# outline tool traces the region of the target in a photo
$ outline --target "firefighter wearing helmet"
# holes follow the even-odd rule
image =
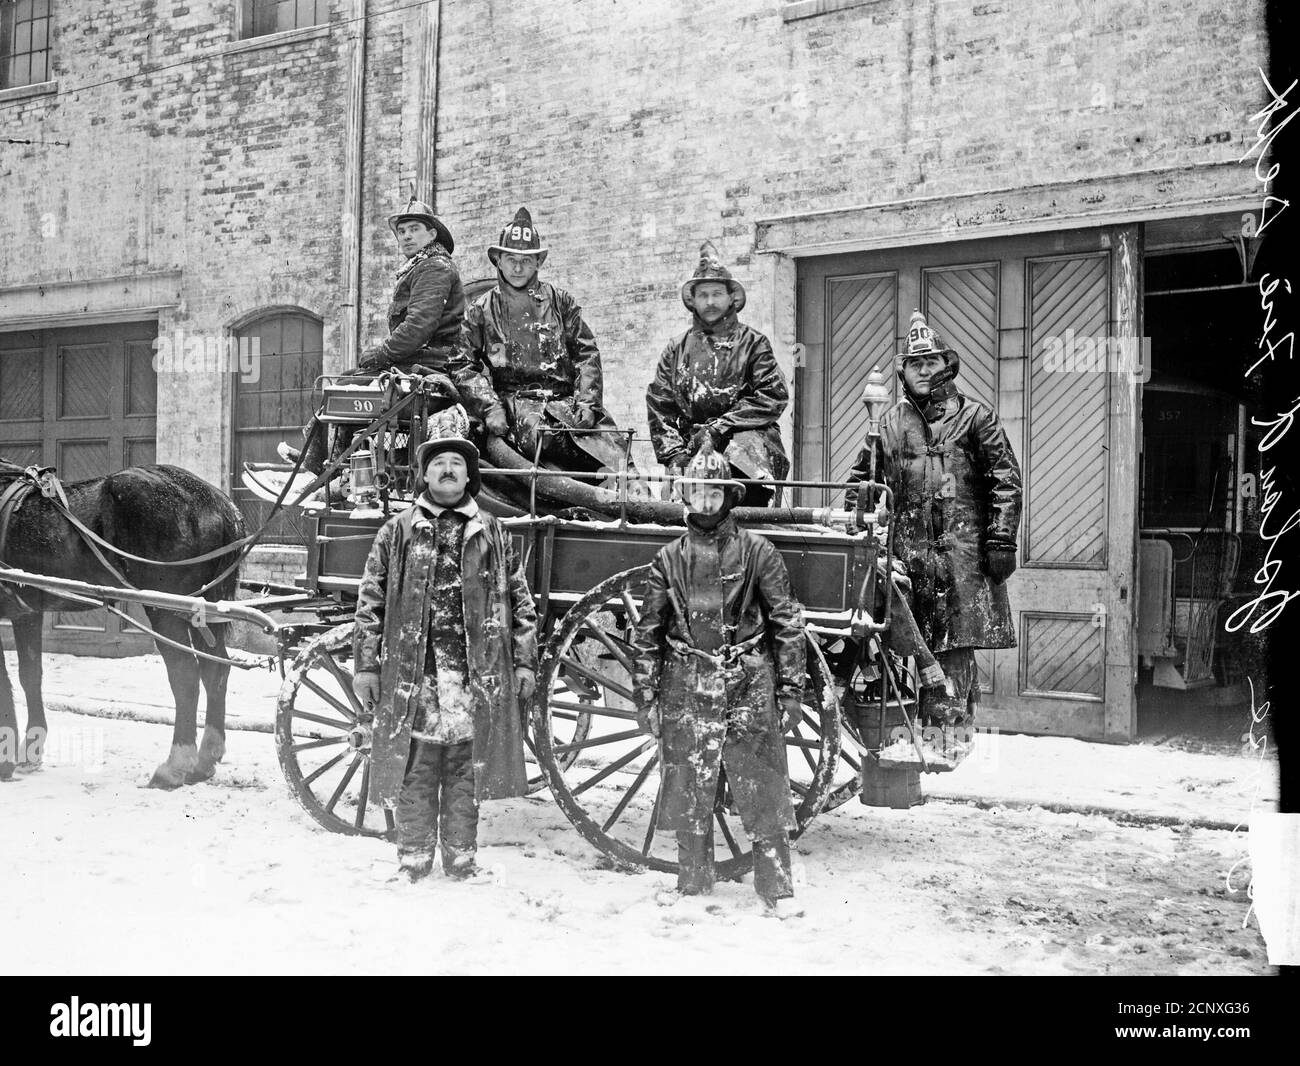
[[[974,654],[976,648],[1011,648],[1016,642],[1006,583],[1015,568],[1022,493],[1021,470],[1000,419],[987,405],[956,390],[959,355],[930,325],[919,311],[912,312],[905,349],[894,360],[905,396],[882,416],[876,461],[877,479],[888,484],[894,493],[896,551],[912,584],[912,609],[924,637],[947,677],[942,685],[923,688],[921,710],[927,729],[927,745],[936,769],[951,769],[970,752],[979,690]],[[848,477],[847,506],[855,506],[858,483],[868,477],[870,455],[864,447]]]
[[[622,470],[626,452],[616,424],[603,407],[602,361],[594,335],[572,294],[537,277],[549,252],[527,208],[521,206],[486,253],[497,274],[497,284],[470,304],[465,317],[463,344],[472,363],[489,386],[465,398],[493,435],[503,437],[531,460],[540,438],[543,456],[567,468]],[[597,432],[540,434],[546,426]]]
[[[782,731],[799,721],[805,673],[805,638],[801,608],[792,593],[788,574],[779,552],[764,538],[738,526],[730,512],[743,487],[731,479],[729,464],[706,440],[687,466],[678,486],[687,508],[686,533],[660,550],[650,565],[640,617],[634,636],[633,688],[641,727],[661,740],[663,765],[658,830],[675,832],[680,866],[677,887],[682,895],[708,893],[714,884],[712,824],[720,771],[724,770],[755,855],[755,889],[765,909],[781,911],[781,901],[793,895],[788,831],[797,825],[791,803]]]
[[[767,337],[737,319],[746,302],[745,288],[724,266],[713,243],[704,242],[695,272],[680,287],[681,300],[693,317],[690,329],[670,342],[662,352],[646,398],[650,434],[657,459],[672,471],[682,469],[707,441],[745,479],[780,480],[790,469],[777,423],[788,402],[789,392]],[[743,502],[747,505],[764,505],[774,500],[773,490],[751,485]]]
[[[451,255],[456,243],[449,229],[428,204],[411,197],[405,207],[387,218],[388,225],[405,260],[395,276],[395,286],[387,317],[388,337],[363,349],[357,365],[340,380],[365,383],[390,370],[439,378],[445,398],[453,403],[464,393],[480,391],[485,386],[464,356],[461,346],[461,331],[466,302],[459,273]],[[310,443],[302,465],[309,473],[320,474],[327,462],[326,436],[323,425],[313,434],[311,422],[303,431]],[[340,427],[335,438],[335,451],[346,448],[353,438],[354,427]],[[299,450],[283,441],[278,449],[283,459],[295,461]],[[274,501],[275,495],[249,483],[254,493]]]

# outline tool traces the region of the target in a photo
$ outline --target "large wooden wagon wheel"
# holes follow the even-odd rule
[[[329,830],[351,834],[392,838],[394,827],[392,811],[379,811],[368,800],[370,765],[369,721],[352,691],[353,671],[349,668],[354,624],[345,622],[318,636],[302,647],[288,670],[279,695],[276,728],[277,754],[285,777],[293,793],[313,819]],[[583,711],[570,713],[560,729],[565,744],[582,743],[591,727],[592,715]],[[546,788],[546,778],[534,759],[530,759],[530,792]],[[571,697],[578,707],[591,698],[589,691],[571,691]],[[577,750],[560,761],[566,767],[577,758]],[[568,682],[569,690],[580,690],[579,682]],[[530,754],[533,748],[532,738],[525,738]]]
[[[533,743],[558,805],[586,839],[618,863],[673,873],[677,868],[674,834],[656,831],[659,811],[660,754],[657,742],[637,726],[630,682],[631,653],[630,632],[639,616],[639,606],[647,565],[613,575],[593,588],[569,610],[546,645],[533,715]],[[809,638],[804,720],[786,735],[786,740],[799,832],[809,824],[843,780],[839,780],[840,713],[835,687],[817,642]],[[732,814],[725,789],[715,803],[715,838],[719,877],[738,877],[749,869],[753,860],[738,815]],[[575,715],[590,715],[590,732],[580,741],[565,740],[564,727]],[[574,701],[565,676],[583,677],[598,695],[582,702]]]
[[[354,625],[343,623],[312,639],[299,650],[286,674],[279,696],[275,732],[278,758],[285,778],[294,794],[310,816],[327,829],[348,834],[392,838],[394,826],[392,813],[369,802],[370,756],[370,733],[363,711],[351,688],[353,676],[349,662]]]

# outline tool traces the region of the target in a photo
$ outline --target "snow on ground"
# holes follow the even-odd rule
[[[1278,788],[1276,759],[1257,756],[1190,752],[1166,746],[1097,744],[1070,739],[987,734],[979,736],[977,756],[952,775],[927,775],[922,784],[927,796],[1022,805],[1035,803],[1089,810],[1116,810],[1143,816],[1232,826],[1245,823],[1251,810],[1275,810]],[[112,659],[50,654],[44,657],[44,688],[50,708],[82,710],[89,706],[102,713],[170,722],[175,712],[159,655]],[[280,676],[267,670],[231,670],[227,717],[231,727],[272,729]],[[11,650],[6,656],[11,678],[16,678],[16,658]],[[1249,730],[1249,720],[1243,719],[1242,732]]]
[[[750,881],[720,884],[714,897],[659,905],[669,875],[614,871],[569,825],[547,795],[484,805],[478,858],[495,876],[483,884],[453,883],[438,875],[419,885],[391,882],[396,849],[384,841],[331,834],[316,826],[288,793],[268,734],[231,730],[226,761],[210,783],[167,793],[141,788],[167,750],[171,731],[163,726],[54,711],[47,768],[0,787],[0,889],[9,909],[4,970],[13,973],[776,973],[1257,974],[1270,972],[1254,919],[1245,928],[1247,867],[1228,872],[1246,857],[1246,835],[1187,826],[1124,826],[1099,815],[935,802],[908,811],[872,810],[854,802],[822,816],[796,845],[797,901],[804,915],[779,922],[758,914]],[[1139,750],[1001,737],[1042,748],[1055,795],[1069,794],[1098,768]],[[139,659],[111,671],[156,688]],[[1144,798],[1144,778],[1128,781],[1135,798]],[[1215,757],[1173,752],[1176,762]]]

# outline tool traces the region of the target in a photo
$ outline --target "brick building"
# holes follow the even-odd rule
[[[527,204],[552,250],[544,274],[579,296],[604,352],[608,406],[619,423],[644,427],[643,390],[663,341],[687,326],[676,292],[704,237],[713,239],[750,292],[745,318],[771,336],[796,392],[786,427],[800,477],[837,477],[847,470],[865,427],[858,395],[868,370],[887,364],[914,306],[962,347],[964,388],[998,407],[1027,473],[1020,570],[1012,580],[1022,647],[982,658],[989,703],[1006,727],[1121,739],[1133,735],[1138,654],[1167,649],[1170,628],[1192,631],[1208,600],[1141,529],[1195,530],[1221,572],[1251,514],[1237,489],[1245,452],[1242,398],[1216,384],[1213,353],[1240,342],[1251,302],[1249,264],[1263,191],[1250,160],[1268,50],[1262,0],[1225,6],[1205,0],[1061,0],[1032,4],[971,0],[736,0],[726,5],[606,0],[140,0],[81,8],[60,0],[0,0],[9,13],[0,47],[24,58],[0,88],[0,286],[0,451],[58,464],[70,479],[149,457],[182,464],[229,489],[240,457],[261,458],[305,413],[310,378],[345,365],[356,342],[379,335],[396,256],[383,220],[413,180],[452,228],[463,277],[490,272],[483,250],[519,204]],[[1154,376],[1049,373],[1034,355],[1060,336],[1151,338]],[[1137,566],[1145,557],[1170,583],[1141,638]],[[261,345],[258,381],[238,372],[239,340]],[[1170,684],[1202,684],[1186,646]],[[288,549],[262,566],[285,575],[300,565]],[[172,350],[152,391],[151,357]]]

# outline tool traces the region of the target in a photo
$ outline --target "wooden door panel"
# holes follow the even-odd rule
[[[105,419],[113,416],[114,400],[120,398],[113,386],[113,381],[118,376],[113,373],[114,354],[108,344],[60,344],[57,353],[58,379],[58,419]]]
[[[56,465],[60,478],[69,483],[108,474],[128,465],[155,461],[157,388],[152,362],[156,323],[134,323],[0,335],[0,453],[16,462]],[[139,633],[123,633],[120,620],[101,609],[83,612],[66,612],[46,617],[46,639],[49,650],[100,655],[135,654],[151,650],[152,642]]]
[[[0,352],[0,423],[9,422],[40,421],[42,414],[43,372],[41,348],[29,348]]]
[[[1030,296],[1030,361],[1027,398],[1029,447],[1025,462],[1024,565],[1106,569],[1107,563],[1108,417],[1110,375],[1104,372],[1071,372],[1047,357],[1049,344],[1069,342],[1076,346],[1087,339],[1108,337],[1108,256],[1097,256],[1029,262],[1027,283]]]
[[[1094,614],[1025,611],[1021,613],[1020,642],[1020,695],[1046,695],[1101,702],[1105,696],[1103,630]]]
[[[924,310],[928,323],[960,353],[960,372],[957,382],[960,391],[997,410],[998,379],[999,263],[976,266],[936,268],[923,271]]]
[[[0,439],[0,457],[21,466],[42,466],[42,444],[40,440],[6,440]]]
[[[1023,469],[1024,503],[1020,533],[1020,568],[1008,582],[1019,647],[975,654],[984,697],[981,724],[1015,731],[1113,739],[1130,738],[1133,725],[1132,657],[1124,651],[1132,622],[1132,567],[1126,540],[1137,537],[1127,495],[1136,493],[1132,471],[1137,445],[1131,385],[1105,372],[1049,373],[1043,350],[1048,337],[1099,337],[1140,335],[1140,312],[1132,265],[1141,261],[1135,226],[845,255],[800,261],[799,337],[808,353],[797,398],[800,427],[798,459],[803,477],[812,477],[838,462],[846,467],[826,474],[841,477],[861,444],[865,428],[852,372],[836,375],[836,366],[853,367],[848,341],[862,348],[863,329],[853,313],[865,298],[863,279],[895,275],[895,345],[905,333],[912,308],[919,306],[963,356],[958,389],[996,409]]]
[[[868,412],[861,402],[862,389],[873,370],[883,370],[891,385],[896,379],[892,367],[897,313],[896,282],[893,273],[871,277],[835,278],[828,283],[829,388],[827,396],[825,425],[829,428],[823,477],[828,480],[846,477],[854,462],[865,438]],[[839,503],[838,494],[826,490],[823,504]]]
[[[152,341],[139,340],[125,342],[125,389],[123,414],[127,417],[157,418],[157,373],[153,366],[154,349]]]
[[[110,443],[107,438],[84,440],[58,441],[56,453],[56,464],[61,480],[70,483],[97,477],[113,471],[117,466],[110,459]]]

